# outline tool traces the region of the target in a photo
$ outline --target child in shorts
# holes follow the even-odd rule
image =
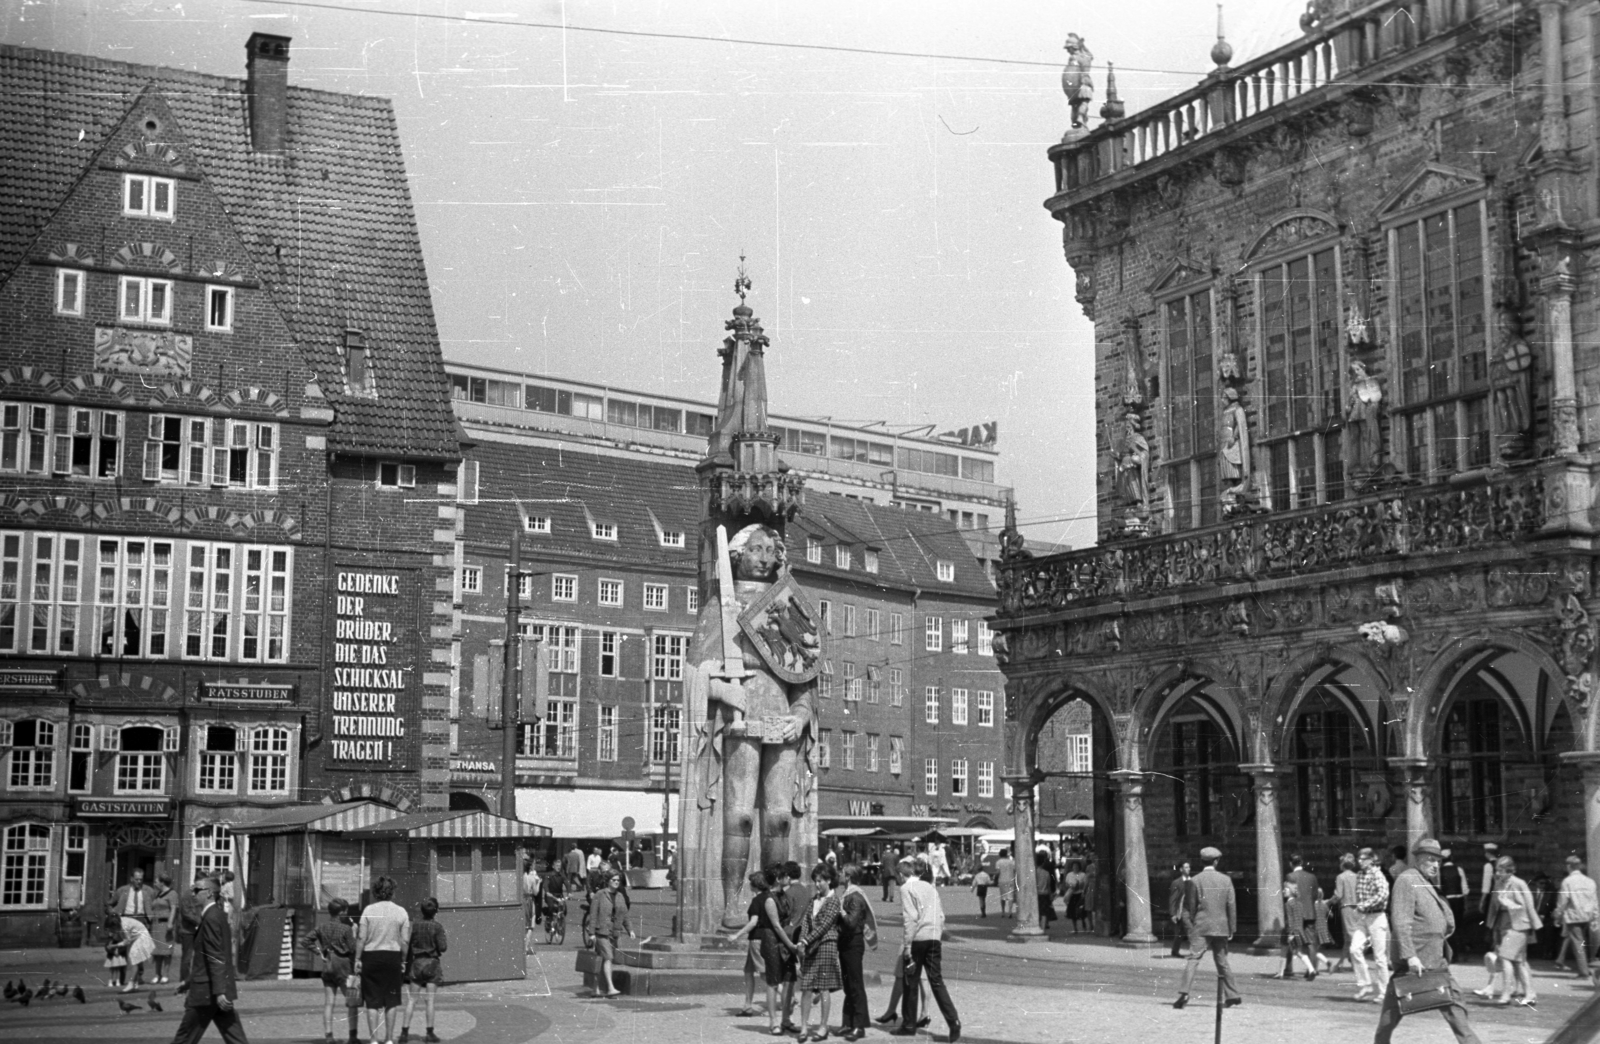
[[[437,989],[442,980],[442,969],[439,958],[448,948],[445,930],[435,919],[439,908],[436,898],[428,897],[418,905],[422,920],[412,925],[407,962],[408,970],[407,998],[399,1042],[405,1044],[410,1040],[409,1029],[418,997],[425,992],[426,1044],[436,1044],[439,1040],[435,1033],[435,1002]]]
[[[334,1039],[334,1008],[336,996],[341,989],[347,990],[351,984],[355,942],[353,930],[347,916],[348,904],[342,899],[334,898],[327,905],[329,920],[317,926],[302,940],[302,944],[317,953],[323,960],[322,979],[325,997],[323,1017],[326,1043],[331,1044]],[[359,1041],[357,1007],[351,1006],[348,1010],[349,1042]]]

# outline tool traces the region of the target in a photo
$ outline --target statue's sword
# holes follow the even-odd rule
[[[733,712],[731,731],[738,733],[746,731],[742,681],[755,675],[745,667],[743,654],[738,642],[740,608],[735,591],[726,528],[718,525],[717,534],[717,568],[723,649],[722,669],[712,676],[739,690],[738,702],[724,698],[723,702],[728,704]],[[724,689],[728,696],[734,695]]]

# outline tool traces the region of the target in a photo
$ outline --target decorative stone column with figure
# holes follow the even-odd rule
[[[1074,33],[1067,36],[1064,46],[1068,56],[1062,75],[1062,89],[1070,104],[1072,130],[1086,128],[1093,94],[1093,85],[1090,73],[1093,57],[1081,36]]]

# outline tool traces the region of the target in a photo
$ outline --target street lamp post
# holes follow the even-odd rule
[[[521,558],[520,549],[520,530],[513,530],[509,545],[509,567],[507,584],[505,662],[502,674],[501,717],[503,728],[502,773],[500,800],[500,815],[516,819],[515,780],[517,731],[520,727],[518,720],[518,695],[521,691],[520,678],[521,659],[519,646]]]

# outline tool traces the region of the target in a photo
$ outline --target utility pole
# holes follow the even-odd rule
[[[518,719],[521,663],[519,634],[521,561],[520,528],[513,530],[509,544],[509,567],[507,578],[505,665],[502,673],[501,718],[503,726],[502,773],[500,800],[500,815],[513,819],[517,818],[515,794],[516,747],[520,724]]]

